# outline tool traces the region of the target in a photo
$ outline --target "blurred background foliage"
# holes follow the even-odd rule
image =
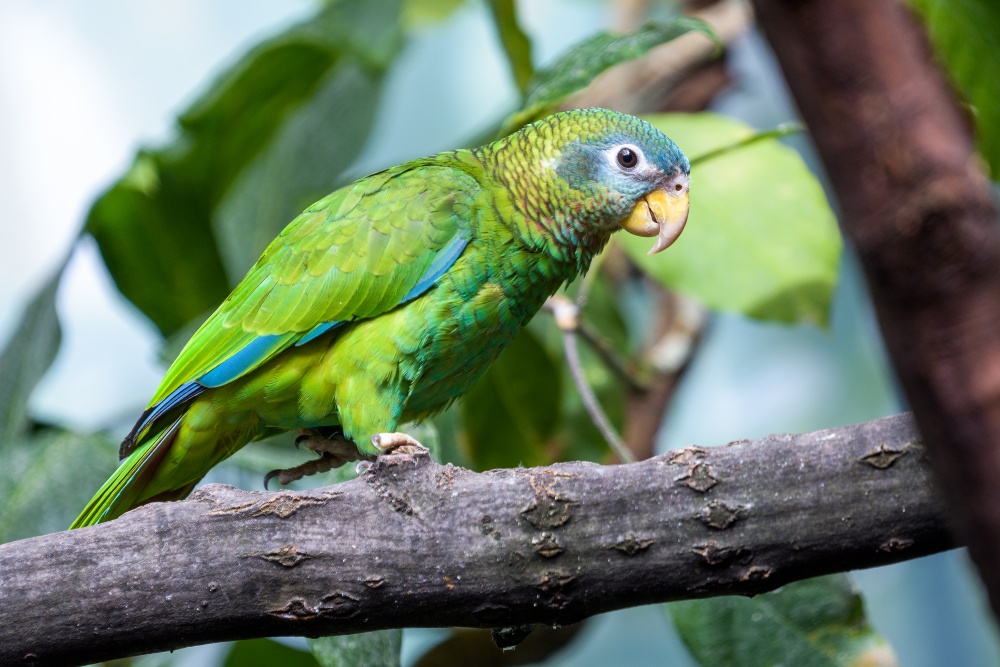
[[[690,444],[715,445],[777,431],[798,432],[871,419],[902,410],[853,260],[845,256],[812,154],[768,52],[738,0],[692,3],[712,26],[681,16],[682,4],[634,0],[341,0],[334,2],[127,3],[12,0],[0,6],[0,143],[0,215],[5,236],[0,269],[0,543],[63,529],[116,465],[117,443],[151,394],[166,363],[286,223],[309,203],[365,173],[421,155],[494,139],[556,109],[596,103],[642,114],[674,139],[692,159],[692,210],[688,230],[668,253],[649,259],[646,240],[617,237],[587,277],[566,290],[582,309],[581,375],[636,457]],[[994,629],[963,555],[957,551],[873,571],[806,581],[751,600],[720,598],[625,610],[562,629],[539,629],[517,650],[501,653],[482,630],[405,630],[340,638],[252,640],[117,662],[140,665],[360,665],[541,664],[561,667],[614,664],[735,665],[991,665],[1000,662]],[[477,469],[583,459],[609,463],[617,460],[585,408],[566,364],[564,338],[549,314],[541,313],[463,401],[416,433],[441,459]],[[979,124],[983,157],[997,166],[996,79],[976,64],[1000,58],[996,35],[977,30],[996,11],[988,1],[963,0],[948,12],[940,1],[913,0]],[[251,444],[205,478],[258,489],[265,471],[298,463],[305,455],[282,438]],[[338,471],[298,485],[331,484],[352,474]]]

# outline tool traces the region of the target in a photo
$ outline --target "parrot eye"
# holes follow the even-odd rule
[[[631,148],[627,147],[622,147],[617,154],[617,161],[620,166],[625,169],[634,169],[638,163],[639,159],[637,152]]]

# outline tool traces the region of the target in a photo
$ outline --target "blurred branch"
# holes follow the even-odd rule
[[[532,47],[531,42],[519,25],[516,8],[512,0],[491,0],[487,3],[491,11],[500,42],[506,54],[513,78],[520,93],[524,94],[534,74],[532,59]]]
[[[666,291],[653,281],[649,281],[656,293],[658,319],[654,336],[642,359],[642,367],[651,371],[641,390],[629,388],[626,403],[627,414],[624,438],[630,449],[638,459],[650,458],[655,452],[656,437],[673,396],[700,345],[708,315],[704,307],[687,297]]]
[[[614,67],[597,77],[592,84],[561,106],[566,109],[594,106],[604,107],[630,113],[639,113],[657,109],[694,110],[703,108],[727,82],[727,76],[718,61],[717,46],[700,34],[690,34],[655,48],[643,58]],[[745,0],[723,0],[689,14],[706,21],[722,42],[728,43],[744,33],[752,24],[753,20],[749,5]]]
[[[564,625],[612,609],[677,599],[766,592],[793,580],[918,557],[955,546],[919,437],[908,414],[797,436],[782,435],[711,449],[693,447],[630,465],[559,464],[543,468],[495,470],[480,474],[413,456],[383,457],[356,480],[303,493],[246,492],[217,484],[201,488],[188,501],[150,504],[97,527],[46,535],[1,546],[0,664],[73,665],[215,641],[264,636],[345,634],[394,627]]]
[[[924,30],[906,6],[897,0],[826,2],[822,0],[755,0],[758,16],[814,140],[842,210],[842,228],[858,250],[890,356],[955,510],[954,515],[988,590],[994,612],[1000,614],[1000,425],[1000,227],[990,185],[973,146],[970,124],[947,80],[936,66]]]

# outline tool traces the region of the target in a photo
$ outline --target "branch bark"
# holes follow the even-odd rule
[[[947,81],[935,64],[923,29],[904,4],[895,0],[755,0],[759,21],[774,50],[828,172],[841,207],[844,232],[855,245],[867,277],[883,334],[899,377],[955,509],[954,514],[989,593],[994,613],[1000,614],[1000,436],[1000,227],[990,188],[974,150],[969,123]]]
[[[917,434],[908,415],[797,436],[782,435],[710,449],[690,448],[634,464],[614,466],[579,463],[477,473],[412,457],[384,457],[357,480],[304,493],[245,492],[218,484],[202,488],[187,501],[146,505],[108,524],[0,545],[0,664],[77,665],[208,642],[261,636],[334,634],[413,626],[499,626],[529,623],[566,624],[612,609],[683,598],[759,593],[798,579],[921,556],[955,546]]]

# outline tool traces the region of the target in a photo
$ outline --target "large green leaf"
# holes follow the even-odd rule
[[[348,61],[363,69],[377,82],[396,51],[400,40],[399,16],[401,0],[344,0],[328,4],[313,18],[258,46],[218,79],[204,97],[179,119],[180,136],[164,149],[141,151],[127,174],[98,199],[88,215],[86,230],[95,237],[107,265],[121,292],[151,318],[164,334],[172,333],[192,319],[215,307],[229,291],[230,282],[212,225],[218,205],[229,197],[232,184],[241,179],[244,190],[261,182],[242,174],[249,167],[262,168],[257,158],[276,154],[287,162],[287,153],[269,149],[273,143],[287,140],[285,125],[320,116],[314,108],[305,111],[331,84],[331,72]],[[302,188],[288,187],[287,179],[277,184],[286,199],[275,206],[236,208],[242,214],[240,235],[261,225],[270,230],[289,222],[288,202],[322,194],[333,188],[335,175],[328,169]],[[350,144],[362,142],[368,130],[338,117],[332,108],[321,133],[350,135]],[[351,111],[361,117],[371,116],[374,94],[366,94]],[[315,151],[297,165],[300,175],[320,160]],[[334,149],[341,171],[352,154],[341,155]],[[264,190],[254,201],[257,205],[276,190]],[[278,221],[267,217],[281,213]],[[265,177],[275,173],[264,168]]]
[[[648,256],[649,240],[618,233],[617,241],[640,267],[665,285],[691,295],[712,308],[742,313],[754,318],[779,321],[825,323],[838,273],[841,242],[835,219],[820,184],[795,151],[773,139],[755,142],[693,166],[691,177],[691,209],[688,224],[680,239],[663,254]],[[741,122],[715,114],[660,114],[646,118],[669,136],[693,159],[752,136],[755,131]]]
[[[350,667],[368,665],[383,667],[400,667],[400,651],[402,640],[402,631],[394,629],[351,635],[324,637],[309,640],[313,654],[322,667]]]
[[[560,422],[562,390],[560,366],[530,330],[522,330],[461,402],[465,452],[473,466],[479,470],[508,467],[541,465],[550,462],[545,448]]]
[[[332,67],[307,100],[284,123],[269,146],[260,153],[235,180],[216,210],[214,228],[218,235],[221,254],[230,279],[235,282],[241,279],[270,241],[302,210],[331,191],[365,145],[373,125],[381,87],[379,76],[354,61],[345,60]]]
[[[298,667],[316,667],[320,665],[310,652],[297,649],[271,639],[254,639],[235,642],[222,667]]]
[[[909,0],[910,4],[919,12],[926,22],[935,50],[944,62],[953,80],[973,107],[980,151],[990,165],[994,179],[1000,178],[1000,79],[997,75],[1000,69],[1000,4],[996,0]]]
[[[889,667],[897,664],[893,651],[886,641],[874,631],[865,618],[862,599],[853,589],[847,575],[833,575],[787,585],[777,591],[752,598],[730,597],[670,603],[667,607],[685,644],[703,667],[771,667],[781,665],[800,667]]]
[[[0,470],[0,543],[66,529],[93,494],[116,468],[118,445],[101,434],[87,435],[55,430],[43,430],[29,438],[25,437],[10,443],[3,449],[3,463]]]
[[[60,268],[43,287],[25,309],[17,328],[0,355],[0,449],[6,446],[11,440],[24,434],[30,422],[27,412],[27,404],[32,391],[51,364],[58,350],[61,334],[55,307],[56,292],[62,272]]]
[[[599,75],[611,67],[641,57],[652,48],[693,31],[701,32],[718,43],[715,33],[703,21],[689,17],[679,17],[668,23],[649,23],[631,33],[621,35],[610,32],[600,32],[573,46],[550,66],[536,72],[527,89],[521,110],[513,114],[505,121],[502,134],[507,134],[524,125],[551,113],[559,103],[588,85]]]

